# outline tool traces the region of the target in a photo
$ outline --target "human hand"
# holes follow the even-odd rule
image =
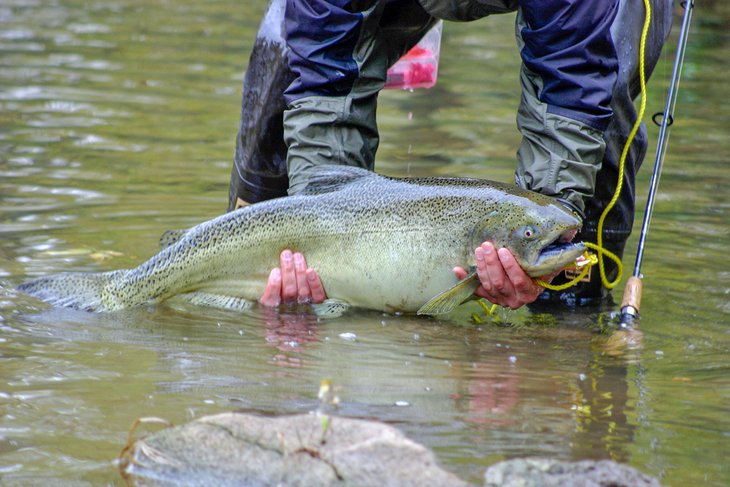
[[[323,285],[314,268],[308,267],[303,254],[298,252],[294,253],[286,248],[280,255],[280,267],[274,268],[270,273],[265,290],[259,301],[262,305],[269,307],[279,306],[282,302],[313,303],[321,303],[327,298]]]
[[[525,304],[535,301],[545,288],[534,282],[532,278],[524,272],[510,251],[506,248],[495,249],[494,245],[490,242],[485,242],[475,249],[475,256],[477,264],[477,274],[481,283],[474,294],[478,296],[484,298],[495,304],[513,309],[517,309]],[[467,273],[463,268],[457,267],[453,269],[459,279],[465,278]],[[541,279],[548,283],[556,274]]]

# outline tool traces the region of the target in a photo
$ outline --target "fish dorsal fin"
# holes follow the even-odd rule
[[[448,313],[456,307],[469,299],[477,288],[479,284],[479,282],[476,270],[452,287],[431,299],[420,308],[417,312],[418,315],[436,315]]]
[[[187,229],[172,229],[174,230],[169,230],[163,233],[159,241],[159,246],[161,250],[173,245],[179,241],[188,231]]]
[[[320,166],[316,166],[309,171],[309,180],[302,194],[310,195],[323,194],[339,190],[352,183],[367,178],[376,178],[380,176],[375,173],[368,170],[357,167],[338,165],[324,165]]]

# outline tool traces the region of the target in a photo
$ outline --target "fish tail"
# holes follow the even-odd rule
[[[56,306],[66,307],[88,311],[109,311],[119,308],[105,294],[105,288],[120,276],[126,273],[125,269],[107,272],[95,273],[65,273],[42,277],[29,281],[18,286],[18,290]]]

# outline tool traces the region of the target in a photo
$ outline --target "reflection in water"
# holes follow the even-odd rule
[[[473,363],[470,377],[458,389],[465,388],[464,394],[455,393],[452,397],[456,403],[457,410],[465,412],[465,421],[486,429],[503,426],[510,426],[515,423],[510,414],[519,405],[520,397],[519,386],[520,382],[517,370],[499,369],[488,363]],[[511,363],[514,356],[509,356],[507,363]]]
[[[534,345],[548,349],[528,352],[517,344],[478,340],[465,350],[465,356],[475,360],[454,368],[455,390],[451,396],[457,409],[475,430],[493,434],[497,431],[529,431],[538,436],[564,435],[569,437],[570,453],[574,458],[611,459],[623,462],[630,460],[627,449],[632,442],[635,428],[626,413],[631,398],[628,380],[631,354],[623,356],[614,349],[610,351],[605,348],[608,340],[605,336],[591,337],[582,332],[577,332],[566,341],[565,330],[549,330],[542,328],[527,330],[523,328],[520,333],[536,333]],[[564,448],[563,440],[551,450],[544,450],[538,446],[527,447],[532,454],[556,454]],[[566,361],[566,355],[570,356],[571,374],[555,373],[562,368],[560,362]],[[552,398],[554,404],[535,402],[535,396]],[[524,456],[524,447],[508,457]],[[552,372],[548,374],[535,373],[540,369]],[[549,421],[544,422],[535,415],[545,416]]]
[[[277,364],[283,366],[298,367],[302,365],[299,353],[310,344],[318,342],[317,331],[319,325],[316,316],[311,313],[289,313],[275,309],[262,308],[261,313],[266,332],[266,342],[281,352],[273,356]]]
[[[628,365],[623,359],[606,355],[603,349],[594,346],[595,350],[590,362],[573,387],[573,405],[576,424],[573,440],[573,448],[576,454],[590,458],[608,458],[624,463],[630,459],[627,448],[632,442],[635,426],[629,423],[626,412],[629,400]]]

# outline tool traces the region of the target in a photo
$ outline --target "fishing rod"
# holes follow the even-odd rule
[[[695,0],[685,0],[680,4],[685,10],[679,36],[673,71],[664,111],[653,115],[652,120],[660,127],[657,145],[656,156],[647,201],[633,274],[628,280],[625,288],[621,305],[620,328],[631,328],[638,317],[643,288],[641,268],[648,229],[653,211],[659,180],[667,148],[670,127],[674,121],[673,116],[685,54],[690,23]],[[661,124],[657,122],[658,117],[661,117]]]

